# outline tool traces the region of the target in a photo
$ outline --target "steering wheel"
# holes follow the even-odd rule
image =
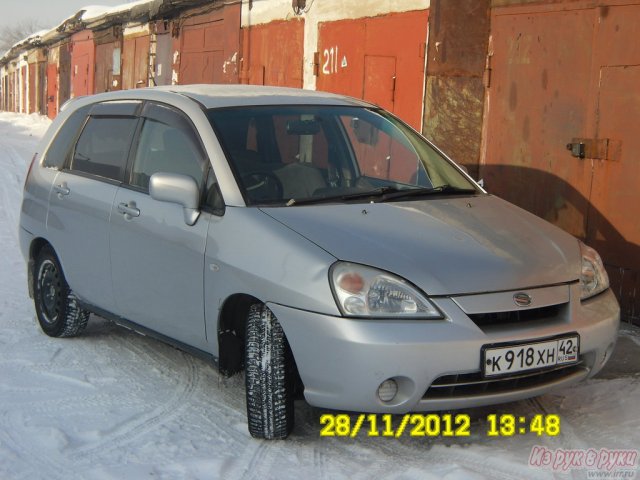
[[[252,171],[241,174],[241,179],[244,186],[250,199],[255,201],[272,200],[277,200],[282,199],[283,193],[283,187],[281,182],[277,176],[274,173],[266,171]]]

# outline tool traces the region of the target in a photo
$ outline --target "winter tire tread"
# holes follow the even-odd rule
[[[254,438],[275,439],[285,439],[292,430],[294,421],[293,410],[292,355],[283,330],[273,313],[264,304],[254,304],[249,311],[247,321],[245,353],[245,373],[248,425],[250,433]]]

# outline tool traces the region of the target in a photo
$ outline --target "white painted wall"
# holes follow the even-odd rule
[[[428,9],[431,0],[306,0],[306,11],[299,16],[305,20],[304,37],[303,88],[315,90],[316,86],[316,77],[313,73],[313,53],[317,51],[318,39],[318,23],[323,22],[376,16],[391,13]],[[251,0],[252,8],[249,9],[249,0],[242,0],[242,27],[268,23],[275,20],[286,20],[296,17],[293,10],[291,0]]]
[[[18,100],[18,107],[20,112],[24,113],[28,113],[29,84],[29,73],[28,62],[24,58],[27,54],[27,52],[21,52],[18,56],[19,59],[16,67],[18,70],[18,83],[16,87],[15,93]],[[27,67],[25,69],[26,75],[23,75],[23,67]],[[25,85],[24,94],[23,93],[22,85]]]
[[[6,66],[2,66],[1,68],[0,66],[0,98],[2,98],[2,105],[5,110],[9,110],[9,105],[4,104],[5,93],[4,89],[5,83],[5,78],[8,74],[8,71]]]
[[[150,34],[150,29],[148,23],[137,23],[129,23],[124,25],[123,32],[123,36],[125,37],[146,35]]]

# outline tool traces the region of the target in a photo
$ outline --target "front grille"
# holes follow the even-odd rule
[[[480,372],[455,375],[447,375],[437,378],[432,384],[423,397],[427,399],[456,398],[468,396],[478,396],[511,392],[533,387],[538,387],[570,376],[577,373],[589,370],[580,363],[567,366],[560,366],[542,371],[517,373],[511,376],[496,378],[483,378]]]
[[[518,310],[502,312],[474,314],[468,314],[469,318],[479,327],[495,325],[501,325],[516,324],[524,322],[537,321],[544,321],[553,320],[557,318],[561,315],[566,304],[562,304],[524,310]]]

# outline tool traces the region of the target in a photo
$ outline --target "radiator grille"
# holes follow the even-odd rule
[[[542,371],[530,372],[521,372],[511,376],[496,378],[483,378],[480,372],[455,375],[447,375],[437,378],[426,392],[423,398],[427,399],[448,398],[455,398],[469,396],[477,396],[511,392],[533,387],[543,386],[548,383],[563,379],[577,373],[589,370],[580,363],[567,366],[560,366]]]
[[[468,314],[469,318],[480,327],[495,325],[503,325],[516,324],[524,322],[540,322],[554,320],[560,317],[566,304],[555,305],[532,309],[490,313],[474,314]]]

